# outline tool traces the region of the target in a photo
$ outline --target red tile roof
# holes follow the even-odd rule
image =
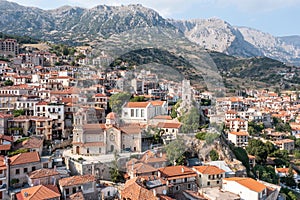
[[[159,122],[161,123],[158,123],[157,127],[162,128],[168,128],[179,129],[181,127],[181,123],[173,122],[165,122],[167,123],[163,122]]]
[[[224,173],[225,171],[215,166],[194,166],[193,168],[197,171],[201,173],[202,174],[215,175]]]
[[[58,191],[58,189],[54,189],[52,185],[52,187],[48,187],[43,185],[37,185],[39,186],[29,187],[31,188],[22,189],[21,192],[17,194],[17,199],[20,200],[43,200],[56,198],[60,198],[61,196],[61,195]],[[54,186],[55,187],[57,188],[58,187]]]
[[[185,166],[169,166],[167,167],[166,167],[158,169],[161,173],[161,177],[164,177],[170,180],[171,179],[183,178],[188,177],[196,177],[196,172],[195,172],[191,169]]]
[[[151,103],[149,102],[128,102],[125,107],[130,108],[145,108]]]
[[[17,155],[13,156],[10,159],[9,157],[10,161],[10,165],[17,165],[29,163],[36,162],[40,162],[40,157],[38,153],[39,152],[28,152],[26,153],[21,153]]]
[[[49,169],[43,168],[44,169],[39,169],[29,173],[28,176],[32,179],[37,179],[39,178],[52,176],[59,175],[59,173],[53,169]]]
[[[94,176],[92,175],[77,175],[79,176],[75,176],[64,178],[59,180],[59,185],[62,187],[69,186],[80,185],[91,182],[95,182],[96,180]]]
[[[250,190],[257,192],[260,192],[267,188],[265,185],[251,178],[234,177],[230,178],[225,178],[222,180],[229,181],[234,181],[241,185],[242,185]]]

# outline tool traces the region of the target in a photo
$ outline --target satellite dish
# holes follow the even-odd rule
[[[163,194],[166,195],[167,193],[167,191],[165,190],[163,190]]]

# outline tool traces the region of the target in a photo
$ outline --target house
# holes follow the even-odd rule
[[[275,165],[275,172],[281,179],[281,177],[285,177],[289,175],[289,171],[290,169],[285,167],[283,168],[277,168]],[[292,170],[293,176],[296,183],[299,183],[300,181],[300,177],[297,172],[293,169]]]
[[[215,166],[195,166],[192,168],[197,174],[197,183],[200,188],[207,187],[220,187],[222,183],[222,180],[225,176],[225,171]]]
[[[9,114],[0,113],[0,134],[4,134],[8,133],[8,120],[12,119],[13,117],[13,115]]]
[[[56,185],[37,185],[37,186],[29,187],[31,188],[22,189],[21,192],[20,192],[16,194],[17,200],[60,200],[61,195]]]
[[[275,146],[276,146],[281,150],[287,150],[288,152],[292,152],[290,151],[294,150],[295,146],[295,144],[294,140],[288,139],[285,139],[276,141],[273,142]]]
[[[157,126],[161,131],[162,137],[165,143],[167,143],[171,141],[176,139],[177,138],[177,134],[180,133],[181,123],[175,122],[159,122]]]
[[[6,192],[7,192],[8,186],[8,173],[7,160],[4,156],[0,156],[0,199],[3,199]]]
[[[235,132],[242,131],[247,131],[248,129],[248,121],[245,120],[240,118],[236,118],[236,119],[229,120],[229,129],[232,131],[237,131]]]
[[[196,180],[197,175],[196,172],[189,168],[185,166],[170,166],[158,169],[158,177],[163,179],[167,182],[168,188],[167,195],[168,193],[171,197],[175,196],[182,191],[186,190],[197,191],[197,187]]]
[[[240,195],[240,198],[244,200],[259,200],[266,199],[267,195],[267,186],[251,178],[233,177],[231,178],[224,178],[222,182],[222,189],[225,191],[232,192],[232,193]]]
[[[30,152],[38,152],[40,156],[41,154],[42,156],[43,144],[43,139],[40,137],[35,137],[33,136],[29,138],[24,140],[24,141],[17,143],[14,147],[14,149],[26,149]]]
[[[122,119],[126,122],[130,122],[147,123],[148,121],[156,116],[169,114],[168,113],[168,106],[166,101],[152,101],[148,102],[129,102],[124,105],[122,109]]]
[[[124,188],[121,192],[121,199],[140,200],[157,200],[162,199],[158,196],[165,194],[167,191],[168,186],[166,185],[166,181],[156,176],[142,176],[140,177],[136,177],[127,181],[126,182]]]
[[[241,131],[237,132],[233,131],[228,133],[228,140],[234,144],[238,147],[242,147],[247,146],[248,142],[248,136],[249,136],[247,132]]]
[[[59,187],[62,194],[62,198],[65,199],[71,195],[76,193],[80,191],[82,191],[84,198],[89,199],[97,199],[98,197],[98,192],[96,188],[96,180],[94,176],[92,175],[76,175],[78,176],[73,176],[65,178],[60,179],[59,182]]]
[[[17,155],[13,156],[9,158],[9,179],[10,183],[9,186],[12,186],[19,187],[26,183],[27,183],[27,173],[29,173],[38,169],[42,168],[41,160],[38,152],[29,152],[25,153],[21,153]]]
[[[13,141],[13,137],[12,136],[8,136],[6,135],[0,134],[0,154],[3,155],[7,155],[7,152],[11,149]]]
[[[55,185],[57,184],[59,179],[60,179],[60,173],[54,168],[55,169],[50,169],[42,168],[28,173],[27,177],[27,181],[30,186],[43,185]]]
[[[134,161],[130,163],[129,161],[127,164],[127,173],[130,178],[131,179],[138,176],[147,176],[156,175],[158,170],[150,165],[143,163],[135,163]]]

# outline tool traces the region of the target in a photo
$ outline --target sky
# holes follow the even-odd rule
[[[299,21],[300,17],[300,0],[139,0],[141,1],[133,0],[52,0],[8,0],[27,6],[38,7],[44,9],[53,9],[64,5],[68,5],[89,8],[102,4],[109,5],[116,5],[139,4],[153,9],[159,12],[164,18],[183,19],[208,18],[219,18],[226,21],[232,25],[241,26],[245,26],[257,29],[271,34],[275,36],[300,35],[300,25]]]

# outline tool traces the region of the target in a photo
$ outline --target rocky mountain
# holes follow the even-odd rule
[[[90,9],[66,6],[51,10],[44,10],[32,7],[26,7],[4,0],[0,0],[0,30],[4,33],[20,35],[25,35],[56,43],[61,42],[71,44],[91,43],[96,44],[121,33],[140,29],[139,33],[142,39],[149,31],[154,27],[158,28],[156,34],[166,34],[170,40],[176,40],[175,34],[181,35],[203,48],[239,57],[265,56],[285,62],[300,65],[300,40],[298,36],[282,37],[275,37],[269,34],[249,28],[243,27],[235,27],[224,21],[219,19],[176,20],[167,20],[162,17],[154,10],[146,8],[141,5],[115,6],[110,6],[100,5]],[[174,43],[174,47],[179,47],[182,37],[178,42]],[[136,38],[131,38],[130,42],[135,42]],[[158,42],[163,45],[165,41],[159,40]],[[118,40],[118,38],[114,37],[110,41]],[[121,49],[129,45],[124,43]],[[149,34],[147,35],[153,37]]]
[[[0,0],[0,7],[1,11],[0,16],[0,30],[6,33],[13,34],[26,35],[39,38],[45,40],[49,40],[55,42],[88,42],[98,37],[106,38],[113,34],[133,29],[157,26],[164,27],[173,27],[155,11],[144,7],[140,5],[116,6],[109,6],[101,5],[90,9],[86,9],[75,7],[66,6],[52,10],[42,10],[38,8],[21,6],[15,3],[9,2],[4,0]]]
[[[264,56],[279,60],[283,62],[300,65],[300,37],[296,36],[288,37],[275,37],[270,34],[259,31],[251,28],[243,27],[235,27],[220,19],[197,19],[195,20],[170,20],[168,21],[182,31],[188,39],[208,49],[236,56],[246,57],[257,56]]]

